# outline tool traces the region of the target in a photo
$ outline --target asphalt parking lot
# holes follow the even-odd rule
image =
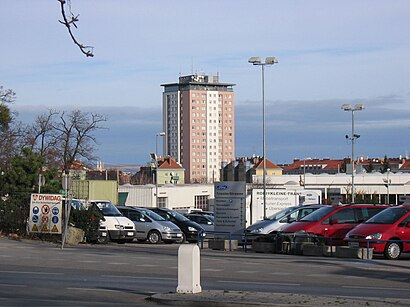
[[[95,245],[82,244],[74,246],[66,246],[62,250],[60,245],[47,242],[26,240],[18,241],[0,238],[0,305],[38,306],[85,305],[112,306],[129,305],[139,306],[155,304],[151,301],[145,301],[148,296],[168,294],[168,305],[177,298],[175,294],[178,283],[178,244],[163,244],[155,245],[138,243]],[[250,251],[246,253],[241,249],[232,252],[201,249],[201,278],[202,294],[194,297],[207,300],[210,296],[216,298],[222,296],[226,299],[231,296],[257,300],[252,294],[258,294],[258,300],[267,304],[275,304],[279,302],[278,295],[290,302],[306,305],[344,298],[347,305],[358,305],[368,303],[375,306],[387,305],[410,306],[408,295],[410,288],[410,257],[406,256],[399,260],[391,261],[380,258],[369,260],[301,256],[277,254],[261,254]]]

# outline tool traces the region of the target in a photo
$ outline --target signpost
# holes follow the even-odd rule
[[[215,183],[215,232],[228,232],[232,233],[244,229],[246,221],[246,211],[245,207],[246,193],[246,186],[245,182],[222,182],[218,183]]]
[[[30,232],[37,233],[62,234],[62,226],[61,222],[62,218],[62,196],[58,194],[31,194],[30,210],[29,223],[28,223]]]

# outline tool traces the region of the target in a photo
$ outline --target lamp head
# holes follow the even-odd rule
[[[354,110],[364,110],[365,108],[363,104],[356,104],[354,108]]]
[[[278,60],[274,57],[267,57],[265,60],[265,64],[271,65],[279,63],[278,62]]]
[[[349,111],[353,109],[353,108],[351,104],[344,104],[341,106],[341,110],[342,109],[346,111]]]
[[[248,62],[254,65],[262,64],[261,63],[261,58],[259,57],[253,57],[249,58]]]

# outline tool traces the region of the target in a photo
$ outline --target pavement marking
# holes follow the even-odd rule
[[[289,275],[293,275],[293,273],[287,272],[274,272],[272,273],[268,273],[271,275],[281,275],[285,276]]]
[[[42,275],[64,275],[64,273],[58,273],[46,272],[42,272],[24,271],[0,271],[0,273],[4,273],[21,274],[25,274]]]
[[[10,258],[13,256],[9,255],[0,255],[0,257],[5,258]]]
[[[127,278],[134,279],[151,280],[176,280],[176,278],[163,278],[157,277],[159,278],[153,277],[141,277],[135,276],[117,275],[101,275],[101,277],[112,278]]]
[[[385,290],[389,291],[393,290],[398,291],[409,291],[409,288],[398,288],[380,287],[375,287],[357,286],[342,286],[342,288],[356,289],[360,289],[377,290]]]
[[[178,269],[178,267],[176,266],[171,266],[173,267],[169,267],[169,269]]]
[[[217,272],[223,271],[223,269],[214,269],[208,268],[210,269],[203,269],[202,271]]]
[[[405,281],[409,279],[405,277],[388,277],[384,279],[395,281]]]
[[[129,263],[115,262],[111,262],[107,264],[116,265],[131,265]]]
[[[97,261],[95,260],[78,260],[79,263],[97,263]]]
[[[259,271],[247,271],[243,270],[245,271],[236,271],[236,273],[253,274],[254,274],[258,272]]]
[[[69,287],[65,289],[68,289],[66,290],[85,291],[93,291],[110,292],[121,292],[123,291],[111,289],[107,289],[91,288],[81,288]]]
[[[362,279],[366,277],[362,276],[345,276],[342,278],[351,279]]]
[[[10,284],[8,284],[0,283],[0,286],[9,287],[7,286],[12,287],[27,287],[27,285]]]
[[[263,282],[259,282],[243,281],[225,280],[219,280],[216,282],[225,283],[229,283],[246,284],[264,285],[287,286],[301,286],[301,284],[291,283],[279,283]]]
[[[137,264],[133,266],[144,267],[158,267],[158,265],[150,264]]]

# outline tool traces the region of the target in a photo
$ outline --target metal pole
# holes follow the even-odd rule
[[[262,81],[262,97],[263,127],[263,200],[264,208],[263,206],[264,212],[264,219],[266,219],[267,218],[266,213],[266,138],[265,117],[265,105],[264,80],[264,69],[265,65],[261,65]]]
[[[354,179],[355,167],[354,150],[355,135],[354,134],[354,110],[352,110],[352,134],[351,138],[352,144],[352,203],[356,202],[355,201],[355,188]]]

